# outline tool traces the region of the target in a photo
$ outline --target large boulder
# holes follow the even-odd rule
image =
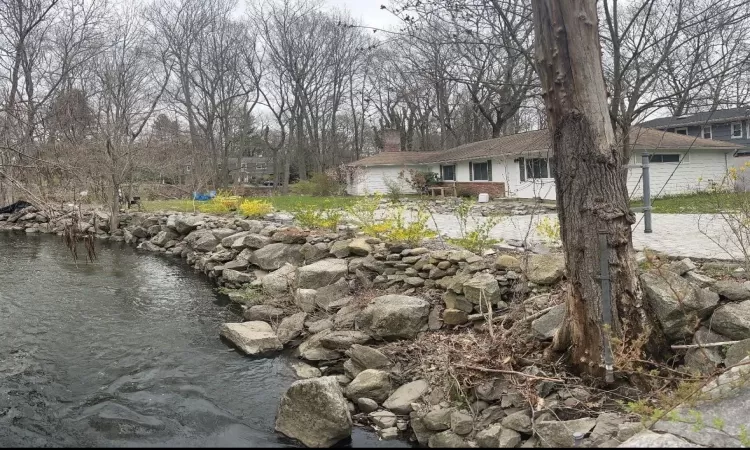
[[[295,277],[296,267],[293,265],[286,263],[277,270],[266,275],[261,278],[261,285],[265,293],[269,295],[283,295],[288,293]]]
[[[718,303],[719,295],[704,288],[697,288],[685,279],[670,270],[653,270],[642,274],[640,277],[647,301],[659,320],[667,337],[671,339],[682,339],[692,334],[692,328],[696,322],[709,316]]]
[[[209,252],[215,249],[217,245],[219,245],[220,240],[212,234],[206,234],[192,244],[192,249],[196,251],[205,252]]]
[[[317,289],[334,283],[345,276],[348,271],[347,261],[333,258],[328,258],[299,268],[297,272],[297,286],[301,289]]]
[[[287,263],[297,266],[303,264],[303,257],[300,251],[301,245],[295,244],[273,243],[261,248],[253,252],[249,258],[249,262],[265,270],[269,271],[278,269]]]
[[[368,346],[357,344],[353,344],[345,353],[350,357],[353,364],[361,371],[367,369],[376,369],[387,370],[391,368],[393,364],[388,357],[378,350]]]
[[[260,321],[250,321],[252,322],[234,323],[225,323],[221,328],[220,335],[230,341],[246,354],[251,355],[259,355],[265,353],[281,350],[283,347],[278,338],[268,323]]]
[[[430,306],[428,302],[419,298],[408,296],[392,294],[374,298],[363,311],[357,314],[355,321],[357,328],[367,332],[372,336],[384,339],[403,338],[414,338],[417,333],[426,329]]]
[[[392,386],[389,373],[387,372],[375,369],[368,369],[359,373],[353,381],[346,387],[345,394],[347,398],[354,400],[361,398],[370,398],[380,403],[386,400],[392,392]]]
[[[529,256],[524,265],[524,271],[529,281],[540,285],[549,285],[557,282],[563,277],[565,266],[564,256],[561,254],[535,254]]]
[[[179,237],[176,233],[170,230],[164,230],[159,232],[156,236],[152,237],[150,241],[154,244],[158,246],[162,247],[171,240],[175,240]]]
[[[252,249],[259,249],[265,247],[271,243],[271,239],[265,236],[257,234],[247,233],[233,239],[231,246],[233,249],[240,250],[247,248]]]
[[[719,280],[712,285],[711,290],[718,293],[722,297],[730,301],[737,302],[744,301],[750,299],[750,290],[744,285],[732,280]]]
[[[198,217],[194,216],[179,216],[174,219],[174,229],[181,235],[185,235],[196,229],[200,225],[204,222]]]
[[[533,331],[535,332],[536,336],[542,339],[552,339],[565,318],[566,308],[565,304],[560,304],[555,306],[548,312],[542,316],[534,320],[531,325]]]
[[[322,377],[296,381],[291,385],[282,398],[276,417],[275,429],[286,436],[296,439],[306,446],[316,448],[329,447],[338,442],[349,437],[352,430],[352,422],[346,400],[342,394],[339,384],[334,377]]]
[[[662,434],[648,430],[644,430],[628,439],[618,446],[618,448],[700,448],[701,446],[691,443],[674,435],[668,433]]]
[[[323,346],[321,340],[332,332],[330,329],[324,329],[310,337],[298,347],[299,354],[300,358],[310,361],[329,361],[341,358],[341,352],[327,348]]]
[[[727,348],[726,355],[725,366],[728,367],[733,366],[737,364],[745,358],[750,356],[750,339],[746,339],[736,343]]]
[[[506,270],[521,271],[521,264],[519,260],[515,257],[511,255],[506,254],[502,254],[498,256],[495,262],[495,267],[500,270]]]
[[[739,303],[731,303],[723,305],[716,309],[711,320],[711,325],[713,330],[732,339],[741,340],[750,338],[750,299]]]
[[[366,256],[372,252],[372,246],[368,243],[366,238],[360,237],[362,238],[356,238],[349,242],[347,246],[350,254],[357,256]]]
[[[500,288],[498,283],[493,275],[486,273],[479,273],[463,284],[463,291],[465,298],[474,304],[481,305],[483,311],[487,311],[487,302],[491,305],[497,303],[500,299]]]
[[[409,414],[412,410],[412,404],[416,402],[428,391],[429,387],[428,383],[424,380],[420,379],[421,380],[416,380],[401,386],[388,397],[383,404],[383,407],[397,414]]]

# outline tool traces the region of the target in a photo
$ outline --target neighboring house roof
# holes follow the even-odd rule
[[[659,118],[639,123],[640,126],[662,129],[666,128],[690,126],[701,125],[706,125],[714,123],[720,123],[750,119],[750,107],[734,108],[721,110],[702,112],[690,115],[686,115],[675,117],[669,117]]]
[[[355,166],[382,166],[405,165],[434,164],[483,159],[501,156],[517,156],[544,153],[550,152],[552,147],[549,130],[536,130],[477,142],[463,145],[444,151],[428,152],[384,152],[350,163]],[[633,127],[631,131],[631,145],[634,151],[681,150],[691,149],[712,150],[728,152],[735,149],[742,148],[742,145],[723,141],[711,140],[676,134],[651,128]]]

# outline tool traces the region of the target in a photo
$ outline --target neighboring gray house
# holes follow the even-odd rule
[[[638,125],[644,127],[653,128],[670,132],[707,139],[726,141],[746,147],[747,149],[738,149],[736,156],[750,156],[750,106],[744,107],[704,112],[688,115],[660,118],[643,122]]]
[[[232,178],[238,182],[243,184],[252,183],[258,183],[266,180],[270,178],[274,175],[274,169],[273,158],[261,156],[255,156],[251,157],[242,157],[239,161],[239,168],[237,159],[230,160]]]

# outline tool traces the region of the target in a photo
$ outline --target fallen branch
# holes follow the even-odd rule
[[[552,310],[557,305],[553,305],[529,316],[519,320],[517,323],[522,323],[535,320],[536,319],[544,315],[548,312]]]
[[[564,380],[556,378],[542,377],[521,372],[510,370],[497,369],[487,368],[469,365],[458,364],[453,367],[463,368],[467,369],[490,373],[501,373],[505,374],[518,375],[532,379],[548,381],[562,383],[564,383]]]
[[[500,314],[506,312],[510,308],[503,308],[505,309],[493,310],[491,314],[479,313],[468,315],[468,320],[473,322],[485,319],[489,320],[490,315],[494,316],[496,314]],[[493,317],[492,319],[492,323],[500,321],[504,318],[502,317]]]
[[[670,347],[673,349],[688,349],[692,348],[713,347],[728,345],[732,345],[741,341],[728,341],[712,343],[700,344],[673,345]]]

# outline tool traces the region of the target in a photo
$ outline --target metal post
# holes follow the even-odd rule
[[[613,359],[608,332],[612,332],[611,317],[611,285],[609,263],[609,249],[607,241],[608,233],[605,231],[599,231],[600,268],[601,298],[602,324],[604,329],[602,330],[604,353],[603,357],[605,365],[605,382],[610,383],[614,382],[613,371]]]
[[[652,228],[651,203],[650,182],[649,155],[646,151],[642,155],[643,202],[644,224],[644,233],[652,233]]]
[[[574,447],[581,447],[583,442],[584,434],[581,432],[574,432],[573,435],[574,443]]]

